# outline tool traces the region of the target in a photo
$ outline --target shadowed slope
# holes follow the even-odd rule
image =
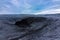
[[[17,40],[26,36],[34,33],[38,31],[41,31],[51,23],[51,20],[49,18],[43,17],[30,17],[26,18],[21,20],[22,21],[18,21],[14,24],[16,25],[23,28],[26,27],[24,28],[29,27],[27,31],[24,35],[21,36],[16,38],[12,38],[11,40]],[[34,25],[36,26],[33,26]],[[31,28],[30,29],[30,27],[31,27]]]
[[[42,22],[47,20],[47,18],[43,17],[30,17],[26,18],[21,20],[22,21],[18,21],[14,24],[20,27],[26,27],[31,25],[29,24],[32,24],[34,22]]]

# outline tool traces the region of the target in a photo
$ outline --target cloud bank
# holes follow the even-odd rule
[[[0,0],[0,14],[49,14],[60,13],[60,0]]]

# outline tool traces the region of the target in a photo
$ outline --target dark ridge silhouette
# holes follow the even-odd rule
[[[47,20],[47,18],[43,17],[30,17],[26,18],[21,20],[22,21],[18,21],[14,24],[20,27],[25,27],[30,26],[31,23],[36,22],[42,22]]]

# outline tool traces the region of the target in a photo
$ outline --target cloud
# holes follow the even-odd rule
[[[8,13],[9,12],[10,13],[10,12],[14,14],[14,13],[17,14],[17,13],[19,14],[20,13],[20,14],[32,14],[32,13],[35,14],[35,13],[38,13],[38,14],[41,12],[42,13],[44,14],[43,12],[47,12],[48,13],[48,9],[50,11],[55,9],[56,10],[56,9],[60,9],[60,0],[4,0],[4,1],[1,0],[0,3],[1,5],[0,5],[0,12],[3,13],[5,12],[5,13]],[[1,1],[2,1],[2,2]],[[6,11],[6,12],[5,11]]]
[[[28,2],[24,1],[25,3],[24,4],[25,10],[22,12],[25,12],[23,13],[28,12],[28,10],[31,12],[33,13],[34,12],[38,12],[44,10],[51,9],[49,8],[54,9],[54,8],[57,9],[60,4],[58,2],[60,1],[55,0],[51,1],[53,0],[46,0],[48,1],[44,0],[30,0],[28,1],[26,1]],[[27,11],[26,9],[28,9]],[[54,1],[55,1],[55,2],[54,3]]]
[[[10,2],[14,5],[18,7],[20,6],[18,5],[20,5],[18,0],[11,0]]]
[[[51,0],[51,2],[55,5],[60,5],[60,0]]]
[[[32,7],[32,5],[28,3],[28,0],[24,0],[24,4],[23,4],[25,9],[28,9]]]
[[[35,15],[42,14],[56,14],[60,13],[60,9],[51,9],[47,10],[44,10],[40,12],[36,13],[35,14]]]
[[[60,1],[60,0],[53,0],[51,1],[56,2]]]

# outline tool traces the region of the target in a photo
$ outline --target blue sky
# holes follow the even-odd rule
[[[54,11],[52,12],[60,12],[60,0],[0,0],[0,14],[42,14],[43,13],[44,15],[45,11],[47,13]]]

